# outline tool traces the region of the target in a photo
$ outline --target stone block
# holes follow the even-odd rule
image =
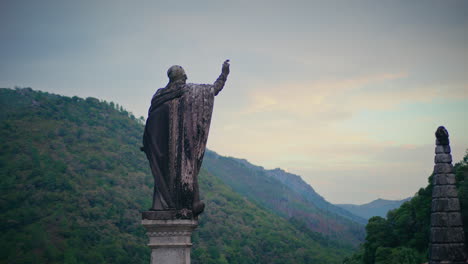
[[[458,197],[457,192],[456,186],[454,185],[438,185],[440,186],[435,186],[433,187],[432,196],[434,198],[454,198]]]
[[[463,228],[461,227],[432,227],[431,230],[430,240],[432,244],[445,243],[463,243],[464,241],[464,235]]]
[[[195,219],[191,210],[184,209],[180,210],[174,210],[164,210],[146,211],[142,212],[142,219],[145,220],[174,220],[181,219],[188,220]]]
[[[445,141],[442,141],[436,138],[435,143],[437,146],[448,146],[450,142],[448,138],[445,139]]]
[[[451,149],[449,145],[437,145],[435,149],[435,152],[436,154],[443,153],[449,154],[451,151]]]
[[[451,154],[447,154],[443,153],[445,154],[436,154],[435,158],[434,159],[435,163],[450,163],[452,162],[452,158]]]
[[[452,244],[431,244],[430,246],[431,254],[431,258],[432,260],[441,261],[459,261],[463,263],[467,258],[467,254],[465,246],[463,243],[454,243]],[[450,262],[448,263],[452,263],[454,262]]]
[[[149,239],[148,245],[151,249],[151,264],[162,264],[166,263],[177,264],[190,264],[190,254],[192,245],[191,240],[191,234],[198,224],[197,220],[178,219],[174,220],[158,220],[142,219],[142,225],[146,228]]]
[[[437,174],[433,176],[433,184],[436,185],[445,185],[449,184],[453,185],[456,183],[455,174]]]
[[[448,213],[444,212],[439,212],[437,213],[432,213],[431,216],[431,226],[434,227],[459,227],[463,226],[462,221],[461,214],[458,212],[452,212]]]
[[[437,174],[447,174],[452,173],[454,172],[453,165],[451,164],[443,163],[439,163],[434,166],[434,173]]]
[[[433,212],[449,212],[460,211],[460,204],[458,199],[456,198],[435,198],[437,199],[432,199],[431,210]]]

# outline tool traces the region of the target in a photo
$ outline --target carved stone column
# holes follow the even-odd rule
[[[148,245],[151,249],[151,264],[190,264],[190,256],[192,244],[191,241],[191,235],[193,231],[198,225],[198,221],[191,219],[157,220],[159,219],[142,219],[142,225],[146,228],[149,239]]]
[[[464,235],[462,219],[460,211],[460,206],[455,183],[456,183],[449,141],[449,136],[447,130],[443,127],[439,127],[436,132],[435,165],[434,169],[432,198],[431,221],[431,226],[429,252],[429,264],[459,264],[466,263],[467,257],[467,251],[464,243],[465,239]]]

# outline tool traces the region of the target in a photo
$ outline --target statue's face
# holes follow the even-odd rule
[[[187,75],[186,75],[184,70],[181,66],[177,65],[174,65],[169,68],[167,73],[170,80],[170,82],[181,81],[185,83],[185,82],[187,79]]]

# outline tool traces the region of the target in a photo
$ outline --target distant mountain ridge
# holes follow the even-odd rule
[[[284,184],[288,186],[297,192],[301,194],[304,198],[313,203],[319,208],[349,219],[356,222],[365,224],[366,220],[363,218],[339,207],[327,201],[313,189],[313,187],[306,183],[300,176],[293,174],[287,172],[279,168],[271,170],[267,170],[267,174],[277,179]]]
[[[323,234],[332,239],[336,239],[357,245],[364,238],[365,232],[363,228],[363,224],[366,220],[350,213],[328,202],[314,191],[312,187],[306,183],[297,175],[288,173],[280,169],[266,170],[263,167],[254,165],[243,159],[222,156],[212,151],[208,150],[205,154],[203,165],[209,172],[218,177],[237,192],[242,194],[266,208],[287,219],[302,222],[312,230]]]
[[[249,168],[265,173],[268,176],[274,178],[278,180],[283,184],[289,187],[294,190],[301,195],[307,200],[315,204],[319,208],[336,214],[349,219],[356,222],[364,224],[368,222],[366,219],[352,213],[347,210],[328,202],[320,195],[307,183],[298,175],[287,172],[280,168],[269,170],[264,169],[262,166],[257,166],[250,163],[245,159],[234,158],[229,157],[243,164]],[[214,152],[215,155],[220,155]]]
[[[404,202],[408,201],[412,198],[411,197],[401,200],[390,200],[380,199],[380,198],[368,203],[360,205],[348,204],[335,204],[338,206],[350,212],[363,218],[368,219],[374,216],[386,217],[388,211],[395,209],[401,206]]]

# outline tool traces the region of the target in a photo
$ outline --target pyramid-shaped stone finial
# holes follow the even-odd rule
[[[465,245],[465,240],[459,201],[455,184],[456,181],[452,161],[451,150],[449,144],[449,135],[447,130],[441,125],[435,133],[436,137],[435,160],[432,197],[431,220],[430,243],[429,252],[430,264],[466,264],[468,254]]]

